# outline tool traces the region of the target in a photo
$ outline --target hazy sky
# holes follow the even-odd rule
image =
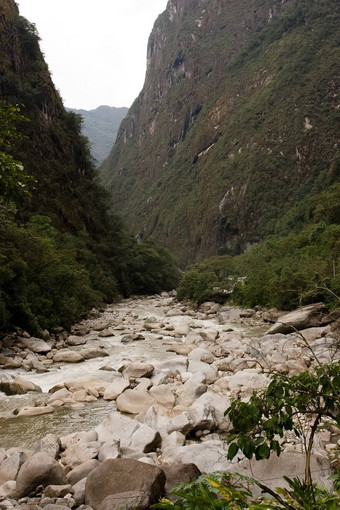
[[[102,104],[113,106],[130,106],[141,90],[144,82],[146,63],[147,40],[157,16],[166,9],[167,0],[16,0],[20,10],[20,14],[36,25],[41,39],[40,45],[50,69],[54,83],[59,90],[66,106],[76,108],[93,109]]]

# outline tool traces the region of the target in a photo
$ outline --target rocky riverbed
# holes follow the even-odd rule
[[[298,374],[315,363],[316,354],[320,363],[329,363],[340,357],[335,347],[339,332],[338,313],[328,314],[323,304],[313,305],[283,316],[279,313],[236,309],[207,302],[196,310],[179,303],[170,294],[125,300],[100,311],[93,311],[89,318],[74,326],[69,334],[60,328],[43,334],[41,339],[32,338],[24,331],[5,337],[0,344],[0,508],[28,505],[53,510],[52,504],[74,509],[85,504],[94,509],[146,508],[163,493],[177,483],[194,479],[201,472],[224,470],[253,474],[269,485],[277,486],[283,474],[294,476],[303,474],[303,458],[300,445],[292,435],[285,438],[285,451],[278,460],[275,455],[267,461],[251,463],[240,456],[232,462],[227,461],[225,439],[232,428],[224,413],[234,398],[247,398],[253,390],[266,387],[272,372]],[[337,430],[330,428],[318,434],[312,465],[315,479],[325,482],[333,464],[337,463]]]

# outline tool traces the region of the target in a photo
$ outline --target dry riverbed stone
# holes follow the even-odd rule
[[[147,496],[146,506],[140,507],[146,509],[152,504],[158,501],[164,492],[165,480],[165,474],[160,468],[131,459],[110,459],[105,461],[88,475],[85,490],[85,502],[95,510],[98,510],[103,501],[109,496],[133,491],[142,492]],[[110,508],[119,508],[114,506]]]
[[[17,477],[17,497],[20,498],[26,496],[35,491],[38,486],[42,486],[46,487],[51,484],[60,485],[67,485],[67,480],[64,472],[60,464],[54,459],[45,453],[43,451],[35,454],[27,461],[22,466]]]

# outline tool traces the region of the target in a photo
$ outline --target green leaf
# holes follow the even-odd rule
[[[268,459],[270,456],[270,449],[268,445],[266,444],[261,444],[257,449],[258,455],[260,459]]]
[[[238,445],[236,443],[232,443],[229,447],[227,457],[228,460],[232,460],[235,456],[237,453],[239,449]]]

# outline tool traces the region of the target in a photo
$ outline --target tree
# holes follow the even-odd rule
[[[296,507],[318,509],[311,473],[311,459],[313,443],[316,431],[323,418],[327,418],[340,428],[340,361],[327,365],[320,365],[313,371],[305,371],[299,375],[290,377],[282,374],[273,375],[271,382],[267,388],[258,392],[254,392],[247,403],[236,399],[226,411],[232,422],[235,431],[228,439],[229,446],[228,458],[233,459],[240,449],[249,460],[254,457],[258,460],[267,459],[274,450],[279,456],[283,448],[279,438],[283,438],[284,432],[293,430],[297,436],[301,438],[305,457],[305,475],[303,481],[286,479],[295,492],[297,499],[311,506]],[[297,508],[282,500],[278,494],[259,482],[255,482],[263,491],[272,495],[285,508]]]

